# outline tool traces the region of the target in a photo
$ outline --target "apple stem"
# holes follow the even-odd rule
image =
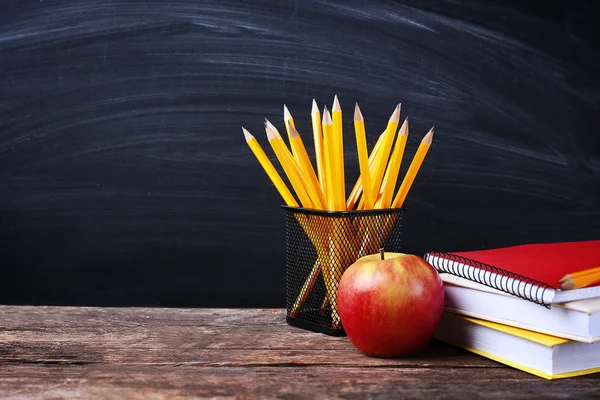
[[[385,260],[384,253],[384,248],[381,248],[379,249],[381,260]]]

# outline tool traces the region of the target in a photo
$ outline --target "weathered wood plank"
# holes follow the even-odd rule
[[[234,365],[301,364],[405,366],[437,364],[441,366],[498,366],[493,362],[435,342],[420,352],[405,358],[391,360],[366,357],[356,351],[347,338],[337,338],[310,332],[287,325],[283,310],[217,310],[111,309],[49,308],[23,307],[18,314],[11,308],[0,323],[0,361],[12,362],[81,363],[109,362],[113,364],[157,364]],[[260,320],[261,324],[243,324],[244,320]]]
[[[560,392],[555,384],[433,340],[421,351],[405,358],[383,359],[367,357],[359,353],[346,338],[337,338],[305,331],[286,324],[284,311],[280,310],[42,307],[22,307],[0,306],[0,398],[163,398],[167,397],[266,398],[274,397],[299,398],[387,398],[391,396],[415,398],[439,397],[448,398],[530,398],[538,395],[582,398],[593,395],[600,380],[600,374],[560,381]]]
[[[157,349],[149,346],[132,349],[118,346],[94,347],[78,345],[62,346],[47,343],[30,346],[24,343],[11,346],[0,344],[0,363],[77,364],[86,364],[109,363],[113,365],[150,365],[239,366],[311,366],[316,365],[378,367],[434,367],[439,368],[462,367],[472,367],[502,368],[502,366],[489,360],[479,360],[464,352],[455,352],[454,349],[433,344],[424,351],[411,357],[395,359],[381,359],[366,357],[354,350],[315,350],[277,349],[273,350],[239,349],[197,349],[183,348]]]
[[[63,398],[68,399],[91,398],[175,398],[179,397],[242,398],[345,399],[379,398],[384,399],[396,398],[427,399],[437,398],[450,399],[472,399],[591,398],[596,394],[599,381],[582,379],[559,382],[549,382],[512,369],[483,368],[474,373],[471,369],[451,368],[364,368],[358,367],[336,368],[319,366],[307,367],[248,367],[244,368],[179,366],[175,367],[135,366],[86,365],[82,366],[34,366],[0,366],[0,393],[2,397],[29,398]]]

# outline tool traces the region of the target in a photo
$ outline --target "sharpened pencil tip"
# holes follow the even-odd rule
[[[362,114],[358,105],[358,103],[355,104],[354,117],[354,121],[357,122],[364,121]]]
[[[279,136],[279,134],[277,130],[267,121],[267,123],[265,123],[265,130],[269,141],[278,136]]]
[[[325,108],[325,110],[323,114],[322,123],[324,125],[331,125],[332,123],[331,115],[329,111]]]
[[[247,141],[248,141],[254,138],[254,137],[248,130],[243,127],[242,128],[242,129],[244,136],[246,140]]]
[[[406,118],[401,127],[399,131],[399,134],[402,136],[408,136],[408,131],[409,125],[408,118]]]
[[[341,111],[341,107],[337,96],[337,93],[334,98],[333,106],[332,107],[332,111]]]
[[[273,133],[273,137],[276,136],[280,135],[278,130],[277,129],[269,120],[265,118],[265,128],[267,131],[267,133],[271,132]]]
[[[291,119],[292,119],[291,113],[289,111],[286,105],[284,103],[284,120],[287,121]]]
[[[433,127],[425,136],[422,140],[423,143],[428,144],[432,144],[433,131]]]
[[[400,112],[400,105],[398,105],[395,109],[389,120],[391,122],[399,122]]]
[[[314,98],[312,102],[312,107],[311,114],[318,114],[319,112],[318,106],[316,101]]]

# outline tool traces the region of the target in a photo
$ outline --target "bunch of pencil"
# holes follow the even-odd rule
[[[336,95],[330,112],[325,106],[322,115],[314,99],[312,105],[311,118],[316,170],[313,166],[301,136],[297,130],[292,115],[284,104],[284,123],[289,143],[289,147],[276,127],[269,121],[265,119],[265,128],[268,141],[295,195],[290,190],[254,136],[246,128],[242,129],[248,145],[280,194],[287,206],[308,208],[336,212],[354,210],[393,209],[402,208],[406,198],[432,143],[433,128],[423,137],[398,189],[396,187],[409,132],[408,119],[399,127],[401,105],[397,105],[390,117],[385,129],[369,154],[367,143],[364,118],[357,103],[354,109],[354,129],[360,174],[350,194],[346,197],[342,119],[342,109]],[[328,292],[323,305],[330,304],[334,326],[340,323],[336,305],[337,284],[342,272],[339,268],[339,260],[343,259],[347,265],[367,248],[372,249],[380,244],[381,240],[374,242],[374,238],[385,238],[385,232],[371,232],[365,227],[348,226],[349,222],[335,219],[325,227],[328,237],[323,240],[322,234],[312,231],[308,216],[300,216],[299,222],[317,249],[318,258],[292,310],[292,314],[299,309],[321,272],[324,278]],[[341,241],[332,239],[341,236],[348,240]]]

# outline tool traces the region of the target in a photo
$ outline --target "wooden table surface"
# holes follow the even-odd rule
[[[346,337],[336,338],[299,329],[286,324],[284,310],[124,308],[38,307],[0,306],[0,397],[20,399],[37,398],[151,399],[170,398],[305,398],[309,399],[364,398],[442,398],[446,399],[505,398],[589,398],[600,395],[600,374],[555,381],[548,381],[438,342],[434,340],[423,350],[409,357],[396,359],[380,359],[367,357],[356,351]]]

